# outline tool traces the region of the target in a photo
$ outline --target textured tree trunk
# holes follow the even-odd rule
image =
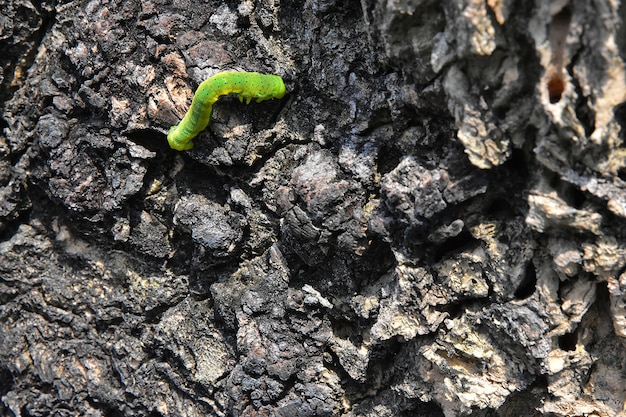
[[[626,153],[624,134],[626,91],[624,9],[618,0],[372,0],[348,1],[328,0],[136,1],[0,1],[0,416],[370,416],[617,416],[626,412]],[[199,83],[219,71],[269,72],[284,77],[286,97],[247,105],[230,95],[213,105],[212,121],[188,152],[169,148],[165,132],[182,118]]]

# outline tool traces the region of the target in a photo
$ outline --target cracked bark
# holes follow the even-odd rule
[[[345,2],[316,0],[301,3],[248,0],[238,2],[194,1],[25,2],[0,1],[0,416],[78,415],[296,416],[420,416],[619,415],[624,413],[626,310],[626,157],[623,128],[626,96],[624,7],[617,1],[410,0]],[[224,69],[277,73],[287,81],[286,98],[247,106],[230,97],[217,102],[210,127],[196,138],[194,150],[180,154],[168,148],[164,132],[182,117],[199,82]]]

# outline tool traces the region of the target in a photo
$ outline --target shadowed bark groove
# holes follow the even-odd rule
[[[93,416],[330,416],[353,417],[432,416],[616,416],[625,413],[626,357],[626,151],[624,145],[626,87],[624,9],[619,1],[420,0],[196,1],[0,1],[0,416],[88,415]],[[185,114],[197,84],[218,72],[236,70],[278,74],[286,81],[285,98],[247,105],[225,96],[214,105],[211,122],[186,153],[168,147],[165,132]]]

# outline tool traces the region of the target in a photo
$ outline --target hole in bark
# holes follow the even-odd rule
[[[357,323],[352,322],[344,319],[337,319],[337,321],[333,326],[333,334],[337,337],[342,339],[349,340],[353,345],[360,346],[363,342],[363,337],[360,329]]]
[[[448,313],[449,319],[455,319],[460,317],[462,313],[466,311],[468,305],[462,301],[460,302],[452,302],[447,304],[441,308],[436,309],[439,311]]]
[[[525,299],[529,297],[534,293],[536,286],[537,281],[536,276],[536,271],[533,263],[531,261],[527,263],[524,276],[522,280],[515,291],[514,296],[518,299]]]
[[[479,244],[478,240],[473,237],[468,231],[464,230],[456,236],[450,239],[448,239],[436,249],[434,256],[436,262],[441,260],[445,255],[451,252],[455,252]]]
[[[572,10],[568,7],[564,7],[560,12],[553,16],[552,23],[550,30],[550,36],[553,43],[553,49],[556,49],[555,46],[559,48],[561,53],[569,30],[569,26],[571,21],[572,15]]]
[[[565,88],[565,82],[561,74],[554,74],[548,81],[547,86],[549,95],[550,103],[554,104],[555,103],[559,102],[561,98]]]
[[[384,144],[381,148],[378,154],[378,161],[379,171],[381,175],[387,174],[393,170],[399,163],[402,156],[401,152],[390,144]]]
[[[554,16],[551,23],[549,36],[550,40],[550,46],[552,50],[552,57],[548,74],[548,79],[547,86],[550,102],[554,104],[560,101],[566,85],[563,76],[565,44],[567,39],[572,13],[568,7],[564,7],[559,13]]]
[[[576,345],[578,340],[578,336],[575,330],[574,332],[568,333],[558,337],[558,341],[559,347],[563,350],[568,351],[572,351],[576,350]]]

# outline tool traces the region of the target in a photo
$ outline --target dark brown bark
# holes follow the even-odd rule
[[[626,154],[622,129],[626,97],[624,11],[618,1],[413,0],[276,2],[271,0],[154,2],[0,1],[0,416],[189,416],[614,416],[624,412],[626,309]],[[169,149],[164,133],[182,117],[198,83],[225,69],[281,74],[289,91],[284,99],[246,105],[229,96],[216,103],[210,127],[195,139],[195,149],[181,153]]]

